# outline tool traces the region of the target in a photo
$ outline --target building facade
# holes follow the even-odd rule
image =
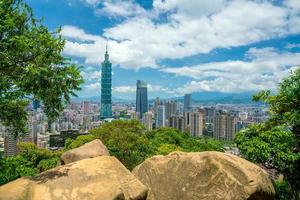
[[[147,87],[147,83],[143,81],[139,80],[137,82],[136,99],[136,112],[138,113],[139,119],[142,119],[143,114],[147,112],[148,112],[148,102]]]
[[[195,137],[199,137],[203,136],[203,135],[204,113],[202,111],[198,111],[196,112],[192,112],[191,115],[190,132],[191,136]]]
[[[191,109],[192,105],[192,95],[190,94],[185,94],[184,97],[184,111],[189,111]]]
[[[163,127],[165,127],[165,106],[163,105],[159,105],[157,109],[157,115],[156,124],[156,128]]]
[[[112,117],[112,64],[109,60],[109,55],[106,47],[105,58],[105,59],[102,64],[101,79],[101,118],[108,118]]]

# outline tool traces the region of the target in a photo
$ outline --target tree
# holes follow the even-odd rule
[[[110,123],[104,123],[101,127],[93,129],[89,133],[95,137],[95,138],[99,138],[107,147],[111,155],[117,157],[127,168],[131,170],[137,165],[144,161],[151,153],[148,139],[145,136],[146,129],[138,121],[134,120],[127,121],[121,120],[115,120]]]
[[[51,122],[63,109],[65,104],[69,102],[71,95],[75,95],[74,91],[79,90],[79,86],[83,80],[77,67],[61,55],[65,42],[59,34],[59,29],[50,34],[46,27],[41,24],[41,20],[35,19],[31,8],[20,0],[0,0],[0,111],[0,122],[9,128],[16,135],[26,132],[27,114],[26,107],[32,99],[42,102],[45,107],[45,112]]]
[[[298,68],[292,72],[290,76],[284,79],[279,85],[277,93],[272,95],[270,91],[262,91],[253,97],[254,101],[262,101],[269,104],[270,114],[269,120],[265,123],[252,126],[238,133],[235,140],[243,156],[252,161],[263,164],[268,168],[276,169],[279,173],[283,174],[285,179],[289,184],[293,199],[299,199],[300,193],[300,154],[299,150],[300,122],[300,68]]]
[[[35,145],[31,143],[18,143],[18,147],[20,151],[20,154],[12,157],[8,157],[0,160],[0,185],[4,184],[8,182],[16,179],[23,176],[33,176],[39,173],[49,169],[57,166],[60,162],[60,155],[63,153],[60,151],[52,151],[45,149],[39,148]]]

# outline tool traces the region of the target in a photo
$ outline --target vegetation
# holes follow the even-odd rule
[[[165,155],[173,151],[184,151],[188,152],[195,151],[206,151],[208,150],[223,151],[222,143],[213,139],[207,138],[194,138],[186,133],[182,133],[175,129],[171,128],[162,128],[146,132],[145,127],[135,120],[126,121],[120,120],[116,120],[109,123],[107,123],[100,127],[90,131],[90,135],[80,136],[75,140],[68,140],[66,143],[66,149],[75,148],[83,144],[96,138],[99,138],[107,147],[111,155],[115,156],[130,170],[142,162],[149,157],[160,154]]]
[[[45,107],[45,111],[50,121],[57,117],[64,107],[65,103],[69,102],[71,95],[75,95],[74,91],[80,89],[79,86],[83,81],[78,68],[61,55],[65,43],[59,34],[59,29],[51,33],[46,27],[41,24],[41,20],[35,19],[31,9],[28,5],[19,0],[0,0],[0,95],[0,122],[10,129],[16,135],[26,132],[27,115],[26,108],[30,101],[34,100],[42,102]]]
[[[18,143],[18,147],[21,153],[16,156],[0,159],[0,185],[16,179],[23,176],[33,176],[39,173],[54,167],[60,163],[60,156],[62,152],[58,151],[54,152],[49,150],[36,147],[34,144],[25,142],[27,143]]]
[[[265,123],[252,126],[238,133],[235,140],[243,156],[247,159],[251,161],[263,164],[268,168],[272,169],[276,169],[279,173],[284,175],[284,180],[289,190],[285,194],[291,194],[291,198],[289,196],[284,199],[299,199],[300,197],[300,154],[299,150],[300,138],[300,68],[297,68],[294,72],[281,83],[280,82],[277,94],[271,95],[271,91],[263,91],[254,96],[254,100],[258,101],[262,101],[269,104],[270,108],[270,119]],[[283,194],[280,194],[278,198],[283,199]],[[283,188],[281,183],[279,188]]]

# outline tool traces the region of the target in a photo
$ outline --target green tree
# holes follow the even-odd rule
[[[107,147],[111,155],[117,157],[128,169],[132,169],[143,161],[149,156],[150,152],[149,142],[145,135],[145,127],[141,125],[138,121],[134,120],[125,121],[123,120],[115,120],[110,123],[106,123],[101,126],[90,131],[90,134],[94,136],[95,138],[99,138]]]
[[[252,161],[263,164],[269,168],[276,169],[279,173],[283,174],[285,179],[288,183],[293,197],[293,199],[299,199],[300,193],[300,155],[299,151],[300,121],[300,68],[298,68],[292,72],[290,76],[284,79],[279,85],[277,93],[272,95],[270,91],[262,91],[253,97],[254,101],[262,101],[269,104],[270,114],[269,120],[265,123],[252,126],[244,130],[237,134],[235,141],[240,149],[243,156]]]
[[[37,100],[43,103],[45,107],[45,112],[51,122],[63,109],[65,104],[69,102],[71,95],[75,95],[74,91],[79,90],[79,86],[83,80],[77,67],[61,55],[65,42],[59,34],[59,29],[51,33],[46,27],[41,24],[41,20],[35,19],[31,8],[20,0],[0,0],[0,111],[0,121],[6,126],[16,135],[26,132],[27,114],[25,108],[31,100]]]
[[[35,145],[31,143],[19,143],[18,146],[20,153],[19,155],[5,158],[0,160],[0,185],[16,179],[23,176],[33,176],[39,173],[49,169],[57,166],[60,162],[60,155],[63,153],[60,151],[51,151],[43,148],[39,148]]]

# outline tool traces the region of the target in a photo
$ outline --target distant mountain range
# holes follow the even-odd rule
[[[253,95],[257,93],[257,92],[252,91],[254,92],[231,93],[213,92],[202,92],[192,93],[192,98],[193,102],[198,103],[202,103],[206,104],[213,103],[223,103],[221,104],[229,103],[233,104],[244,103],[253,103],[252,98]],[[87,101],[100,102],[100,96],[93,96],[91,97],[83,97],[73,98],[72,101],[79,102],[83,101]],[[123,102],[134,103],[135,101],[136,100],[132,99],[113,98],[113,102]],[[172,100],[176,100],[180,102],[183,102],[183,96],[179,96],[179,97],[168,98],[166,99]],[[151,103],[156,99],[149,99],[149,102]]]

